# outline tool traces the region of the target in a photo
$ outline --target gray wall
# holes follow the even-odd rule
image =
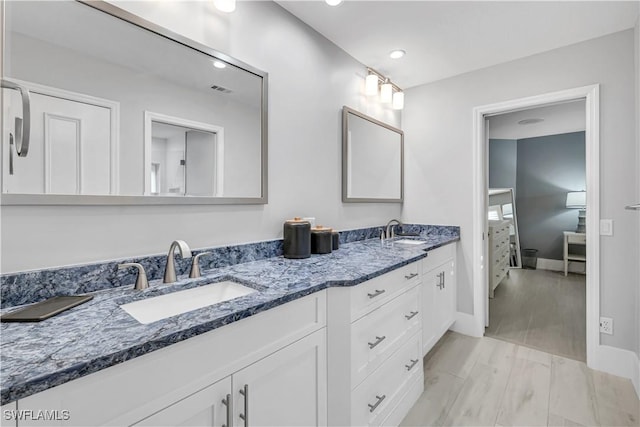
[[[516,203],[521,244],[522,248],[531,248],[538,249],[538,258],[563,260],[563,231],[575,231],[578,217],[578,209],[566,209],[566,194],[570,191],[577,191],[585,189],[585,131],[564,134],[522,139],[517,140],[517,190]]]
[[[462,237],[458,253],[458,310],[473,314],[474,300],[473,267],[477,261],[473,255],[473,192],[474,186],[473,137],[473,109],[478,106],[600,83],[600,213],[602,218],[614,220],[614,236],[594,236],[600,240],[600,315],[615,318],[615,335],[600,335],[601,343],[631,350],[638,349],[639,326],[636,320],[638,284],[637,278],[639,253],[638,214],[624,210],[624,205],[638,196],[638,182],[633,180],[637,169],[635,122],[635,100],[634,31],[628,30],[412,88],[406,90],[406,104],[404,112],[406,193],[402,219],[407,222],[460,225]]]
[[[517,156],[517,145],[516,140],[506,139],[490,139],[489,144],[489,188],[513,188],[515,194],[516,186]]]

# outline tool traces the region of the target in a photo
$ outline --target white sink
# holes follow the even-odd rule
[[[424,244],[426,243],[425,241],[409,239],[400,239],[402,240],[397,240],[393,242],[397,244],[416,245]]]
[[[231,281],[225,281],[211,284],[141,300],[119,306],[124,310],[142,324],[147,324],[173,316],[230,300],[257,292],[256,290]]]

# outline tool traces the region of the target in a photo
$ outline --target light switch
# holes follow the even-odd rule
[[[612,236],[613,234],[613,221],[610,219],[601,219],[600,222],[600,235],[607,236]]]

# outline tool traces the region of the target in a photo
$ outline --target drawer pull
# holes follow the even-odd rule
[[[416,316],[418,313],[418,311],[411,311],[409,315],[405,315],[406,320],[409,320]]]
[[[406,370],[409,371],[418,363],[418,359],[411,359],[411,364],[404,366],[408,369]]]
[[[244,422],[244,427],[249,427],[249,391],[248,386],[246,383],[243,388],[239,390],[239,392],[244,398],[244,413],[239,413],[239,418],[243,420]]]
[[[373,343],[368,343],[369,348],[372,349],[374,348],[387,338],[384,336],[380,337],[376,336],[376,341]]]
[[[376,395],[376,399],[377,399],[376,403],[372,405],[373,404],[368,404],[369,408],[369,411],[372,412],[379,406],[386,397],[386,395],[384,395],[380,396]]]
[[[375,292],[373,293],[369,293],[367,294],[370,299],[374,298],[386,292],[385,291],[384,289],[382,290],[375,290]]]
[[[226,399],[222,399],[222,403],[226,406],[226,424],[222,424],[222,427],[233,427],[231,400],[231,394],[227,394],[225,398]]]
[[[418,273],[412,273],[408,275],[405,275],[405,279],[409,280],[413,278],[418,276]]]

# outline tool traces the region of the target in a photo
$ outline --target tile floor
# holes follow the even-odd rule
[[[449,331],[424,358],[425,374],[425,391],[400,425],[410,426],[640,426],[640,403],[630,380],[591,370],[582,362],[488,337],[474,338]]]

